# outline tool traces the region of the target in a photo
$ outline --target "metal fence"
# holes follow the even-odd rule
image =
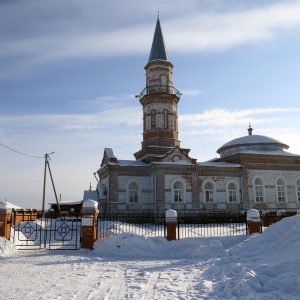
[[[25,214],[22,212],[15,211],[13,214],[13,224],[11,227],[10,239],[15,245],[18,250],[35,250],[39,249],[64,250],[76,250],[80,249],[81,229],[81,215],[59,215],[51,213],[45,213],[43,217],[40,212],[31,215]]]
[[[185,238],[190,237],[199,237],[222,236],[228,236],[243,235],[247,234],[247,230],[246,217],[245,213],[241,212],[199,212],[197,213],[189,213],[181,214],[178,216],[177,233],[177,239]]]
[[[151,237],[166,237],[165,218],[165,213],[135,212],[126,211],[122,212],[118,211],[114,211],[116,212],[100,213],[98,217],[97,227],[97,238],[103,238],[118,234],[125,233],[129,233]]]

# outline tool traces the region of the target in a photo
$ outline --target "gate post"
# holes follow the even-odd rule
[[[169,241],[176,240],[176,236],[177,218],[177,213],[175,210],[169,209],[166,212],[166,218],[167,236],[167,240]]]
[[[8,208],[0,208],[0,235],[8,240],[10,239],[10,230],[12,218],[12,209]]]
[[[247,218],[248,234],[250,235],[253,233],[261,233],[261,227],[262,221],[261,221],[259,212],[255,209],[249,209],[247,212]]]
[[[87,249],[93,250],[94,248],[94,241],[96,240],[97,232],[98,208],[98,202],[93,200],[85,200],[83,203],[81,212],[82,214],[82,234],[81,247]]]

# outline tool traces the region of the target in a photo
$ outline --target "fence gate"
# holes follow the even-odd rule
[[[11,236],[10,238],[17,248],[21,250],[36,250],[40,249],[57,250],[76,250],[80,249],[81,237],[81,216],[72,217],[68,216],[58,216],[50,213],[46,213],[44,218],[41,218],[41,214],[39,213],[29,215],[27,212],[23,212],[15,211],[13,214],[13,224],[11,227]]]

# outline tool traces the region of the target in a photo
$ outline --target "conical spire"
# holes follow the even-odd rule
[[[169,61],[168,54],[166,49],[162,32],[160,23],[159,16],[158,17],[153,40],[150,54],[149,61],[162,60]]]

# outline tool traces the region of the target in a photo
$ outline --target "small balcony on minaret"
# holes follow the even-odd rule
[[[161,94],[174,95],[178,97],[179,99],[182,94],[176,88],[172,86],[160,85],[154,85],[147,87],[139,94],[134,96],[137,98],[141,101],[144,96],[148,95]]]

